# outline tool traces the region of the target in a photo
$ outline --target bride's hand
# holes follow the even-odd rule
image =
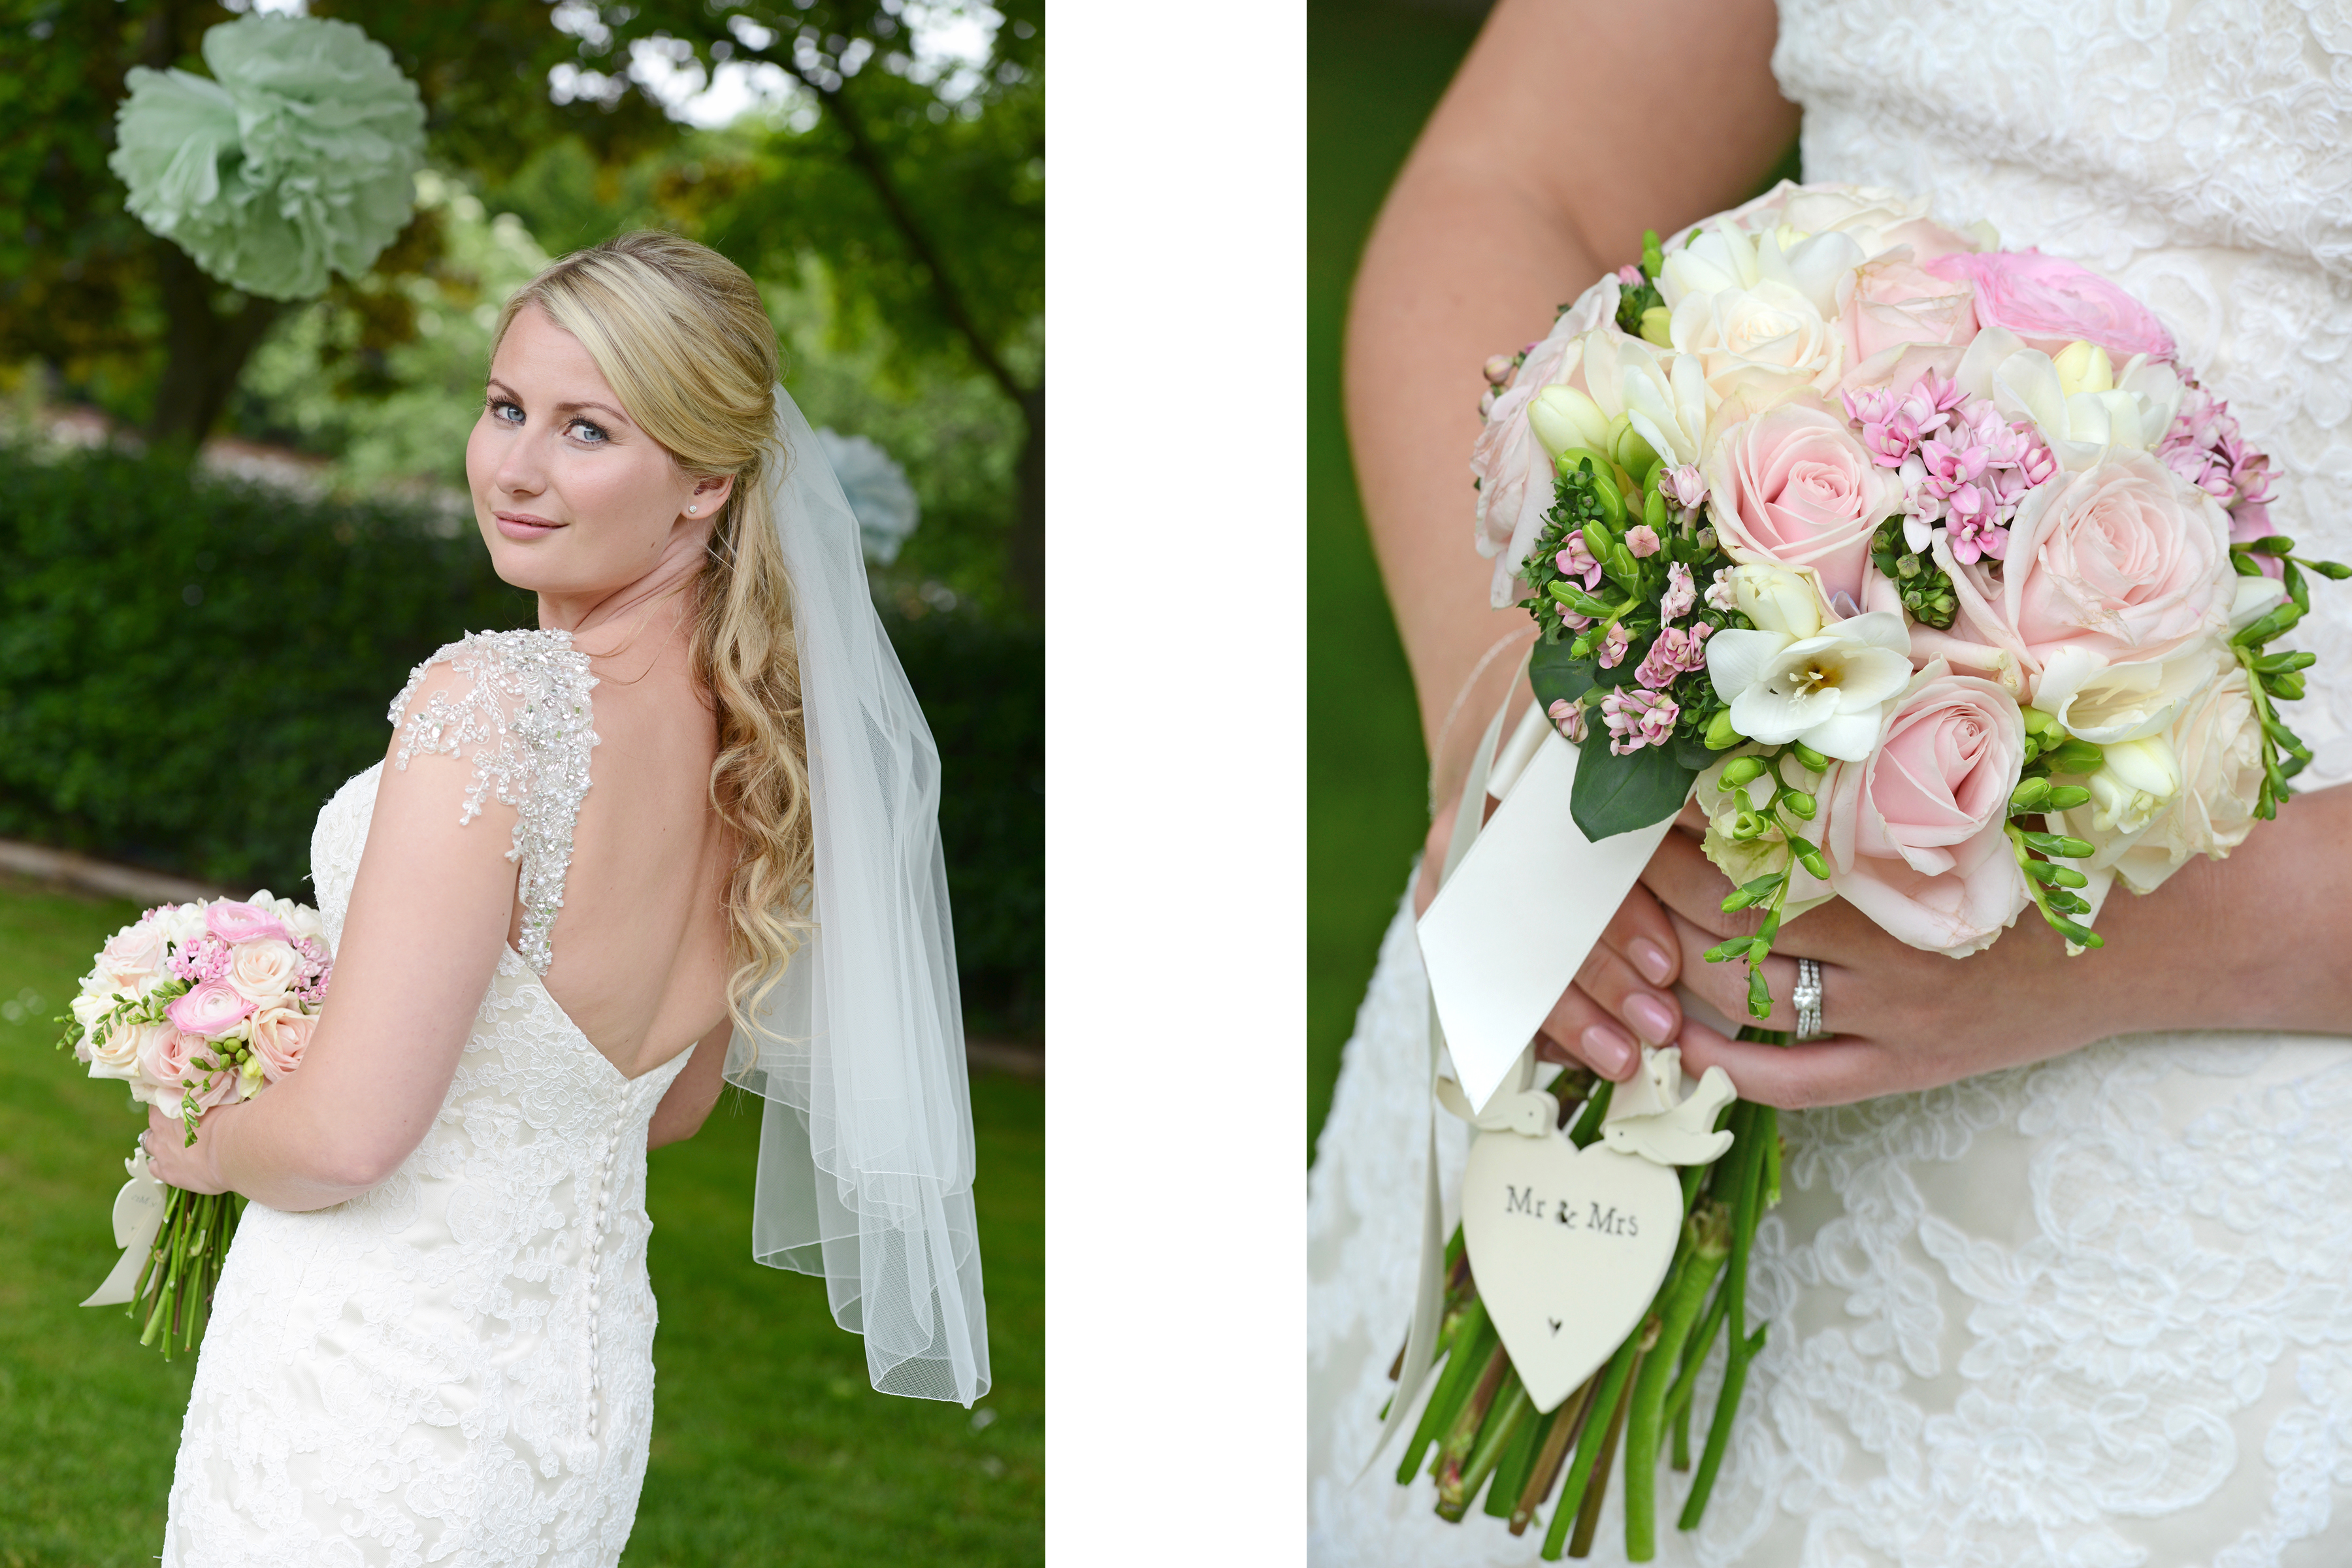
[[[1682,967],[1679,942],[1666,912],[1647,889],[1638,884],[1625,898],[1571,984],[1552,1009],[1537,1037],[1539,1059],[1564,1064],[1580,1063],[1609,1079],[1621,1081],[1630,1077],[1638,1060],[1637,1041],[1661,1045],[1675,1039],[1684,1022],[1673,988]],[[1425,911],[1434,894],[1459,797],[1437,813],[1425,845],[1422,874],[1415,887],[1415,914]]]
[[[169,1185],[204,1195],[229,1191],[218,1175],[212,1159],[220,1117],[235,1113],[235,1107],[222,1106],[206,1112],[200,1121],[197,1142],[188,1146],[181,1121],[151,1106],[149,1129],[142,1137],[149,1170],[158,1180]]]

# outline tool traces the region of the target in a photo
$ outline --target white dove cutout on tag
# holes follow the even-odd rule
[[[1478,1293],[1537,1411],[1552,1411],[1613,1353],[1647,1310],[1672,1260],[1683,1215],[1682,1185],[1672,1167],[1596,1142],[1581,1150],[1558,1131],[1530,1138],[1513,1131],[1486,1131],[1472,1143],[1462,1184],[1462,1226]]]
[[[1736,1099],[1736,1090],[1721,1067],[1709,1067],[1687,1098],[1684,1097],[1679,1047],[1643,1047],[1638,1073],[1614,1091],[1603,1121],[1602,1138],[1610,1148],[1670,1167],[1711,1163],[1732,1146],[1733,1134],[1716,1126],[1721,1111]]]

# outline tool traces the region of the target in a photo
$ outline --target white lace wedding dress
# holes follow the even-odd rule
[[[474,763],[473,802],[488,791],[520,807],[525,953],[503,953],[445,1102],[422,1142],[391,1178],[362,1198],[307,1214],[247,1205],[222,1276],[202,1348],[174,1475],[163,1560],[167,1568],[612,1568],[630,1532],[648,1451],[656,1311],[645,1264],[650,1225],[643,1206],[647,1123],[687,1055],[635,1079],[625,1078],[565,1016],[541,983],[592,747],[588,662],[562,631],[478,634],[436,654],[475,680],[459,701],[436,700],[404,747],[461,755]],[[331,938],[339,940],[375,799],[380,764],[349,781],[320,813],[311,847],[318,902]]]
[[[2352,1040],[2207,1034],[2130,1037],[1929,1092],[1787,1117],[1786,1200],[1759,1230],[1750,1306],[1772,1320],[1731,1456],[1699,1532],[1674,1531],[1686,1477],[1662,1484],[1660,1562],[1855,1567],[2331,1568],[2352,1561]],[[1803,114],[1806,176],[1928,193],[1946,222],[1990,217],[2008,246],[2034,245],[2102,268],[2151,304],[2283,475],[2273,516],[2315,553],[2352,560],[2352,9],[2341,4],[1984,0],[1967,5],[1784,0],[1774,71]],[[1398,1488],[1394,1448],[1358,1484],[1406,1324],[1417,1257],[1426,989],[1402,914],[1385,941],[1310,1174],[1310,1560],[1328,1568],[1533,1563],[1538,1541],[1477,1513],[1459,1526],[1435,1519],[1430,1481]],[[2352,780],[2352,595],[2324,585],[2293,642],[2321,659],[2291,720],[2316,753],[2302,788]],[[1622,1527],[1614,1487],[1593,1560],[1622,1561]],[[1441,1115],[1443,1162],[1459,1173],[1462,1128]]]

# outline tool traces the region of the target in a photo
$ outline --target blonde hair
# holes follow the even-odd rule
[[[780,356],[775,333],[753,283],[739,267],[709,248],[670,234],[647,231],[625,234],[552,263],[507,301],[492,334],[492,353],[520,310],[533,303],[583,345],[631,417],[695,478],[734,477],[734,487],[712,526],[707,556],[694,581],[691,668],[716,711],[719,747],[708,790],[713,809],[736,836],[737,855],[725,894],[730,934],[730,1013],[740,1026],[810,930],[804,890],[813,884],[814,858],[804,732],[789,578],[766,495],[767,465],[786,456],[772,447]]]

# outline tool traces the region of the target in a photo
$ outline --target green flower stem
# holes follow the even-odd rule
[[[1507,1519],[1515,1512],[1516,1504],[1535,1459],[1561,1413],[1558,1409],[1549,1414],[1534,1413],[1531,1406],[1528,1418],[1519,1424],[1496,1468],[1485,1498],[1484,1512],[1490,1517]]]
[[[1593,1394],[1573,1459],[1539,1555],[1548,1562],[1559,1560],[1571,1524],[1582,1510],[1581,1504],[1601,1463],[1605,1431],[1613,1435],[1615,1416],[1604,1422],[1589,1418],[1601,1410],[1616,1411],[1622,1407],[1622,1396],[1629,1391],[1633,1365],[1640,1354],[1640,1331],[1629,1335],[1610,1361]],[[1613,1454],[1613,1436],[1606,1444]],[[1605,1482],[1605,1467],[1599,1472]]]
[[[1482,1369],[1475,1386],[1447,1429],[1432,1470],[1439,1481],[1441,1499],[1459,1485],[1459,1478],[1475,1443],[1478,1432],[1508,1377],[1514,1382],[1507,1352],[1497,1338]]]
[[[1615,1087],[1613,1080],[1601,1079],[1569,1134],[1572,1144],[1580,1149],[1588,1146],[1598,1138]]]
[[[1753,1134],[1759,1142],[1762,1164],[1762,1174],[1759,1196],[1759,1209],[1768,1209],[1778,1205],[1781,1196],[1781,1152],[1777,1122],[1777,1109],[1768,1105],[1758,1105],[1752,1129]],[[1778,1043],[1788,1044],[1785,1038]]]
[[[1625,1424],[1632,1389],[1630,1381],[1616,1404],[1606,1430],[1598,1464],[1585,1489],[1568,1549],[1569,1554],[1580,1560],[1589,1554],[1605,1499],[1608,1479],[1615,1452]],[[1644,1338],[1656,1326],[1654,1319],[1645,1328]],[[1638,1373],[1640,1353],[1637,1350],[1634,1371]]]
[[[2070,910],[2053,906],[2053,887],[2030,873],[2024,878],[2032,899],[2047,923],[2076,945],[2086,948],[2104,947],[2104,937],[2071,918]],[[2038,838],[2049,841],[2049,836],[2031,834],[2012,819],[2004,824],[2004,830],[2012,842],[2013,853],[2021,868],[2032,864],[2029,849],[2033,847],[2032,840]],[[2062,889],[2058,890],[2078,909],[2086,908]]]
[[[1410,1484],[1420,1470],[1422,1458],[1430,1445],[1445,1427],[1469,1384],[1474,1353],[1485,1349],[1481,1342],[1493,1331],[1483,1301],[1473,1300],[1449,1339],[1441,1342],[1441,1351],[1447,1362],[1409,1443],[1397,1472],[1398,1484]]]
[[[1685,1223],[1682,1246],[1685,1253],[1661,1298],[1659,1342],[1644,1359],[1632,1394],[1626,1434],[1625,1482],[1626,1552],[1632,1562],[1649,1562],[1655,1553],[1655,1485],[1665,1399],[1680,1354],[1728,1249],[1724,1211],[1718,1208]]]
[[[1480,1426],[1466,1462],[1441,1488],[1437,1511],[1451,1521],[1459,1521],[1501,1461],[1504,1451],[1535,1413],[1523,1384],[1504,1358],[1503,1370],[1507,1380],[1502,1392]]]
[[[1742,1104],[1751,1114],[1743,1119],[1735,1112],[1737,1143],[1729,1157],[1738,1166],[1730,1174],[1733,1194],[1731,1245],[1727,1286],[1730,1334],[1725,1379],[1696,1475],[1677,1527],[1685,1531],[1697,1527],[1726,1450],[1742,1392],[1747,1363],[1763,1343],[1764,1329],[1760,1326],[1752,1339],[1746,1332],[1745,1290],[1751,1244],[1761,1209],[1762,1138],[1756,1136],[1756,1108]]]
[[[1524,1533],[1545,1500],[1550,1495],[1571,1447],[1579,1436],[1595,1389],[1594,1380],[1589,1377],[1556,1411],[1511,1514],[1510,1531],[1515,1536]]]

